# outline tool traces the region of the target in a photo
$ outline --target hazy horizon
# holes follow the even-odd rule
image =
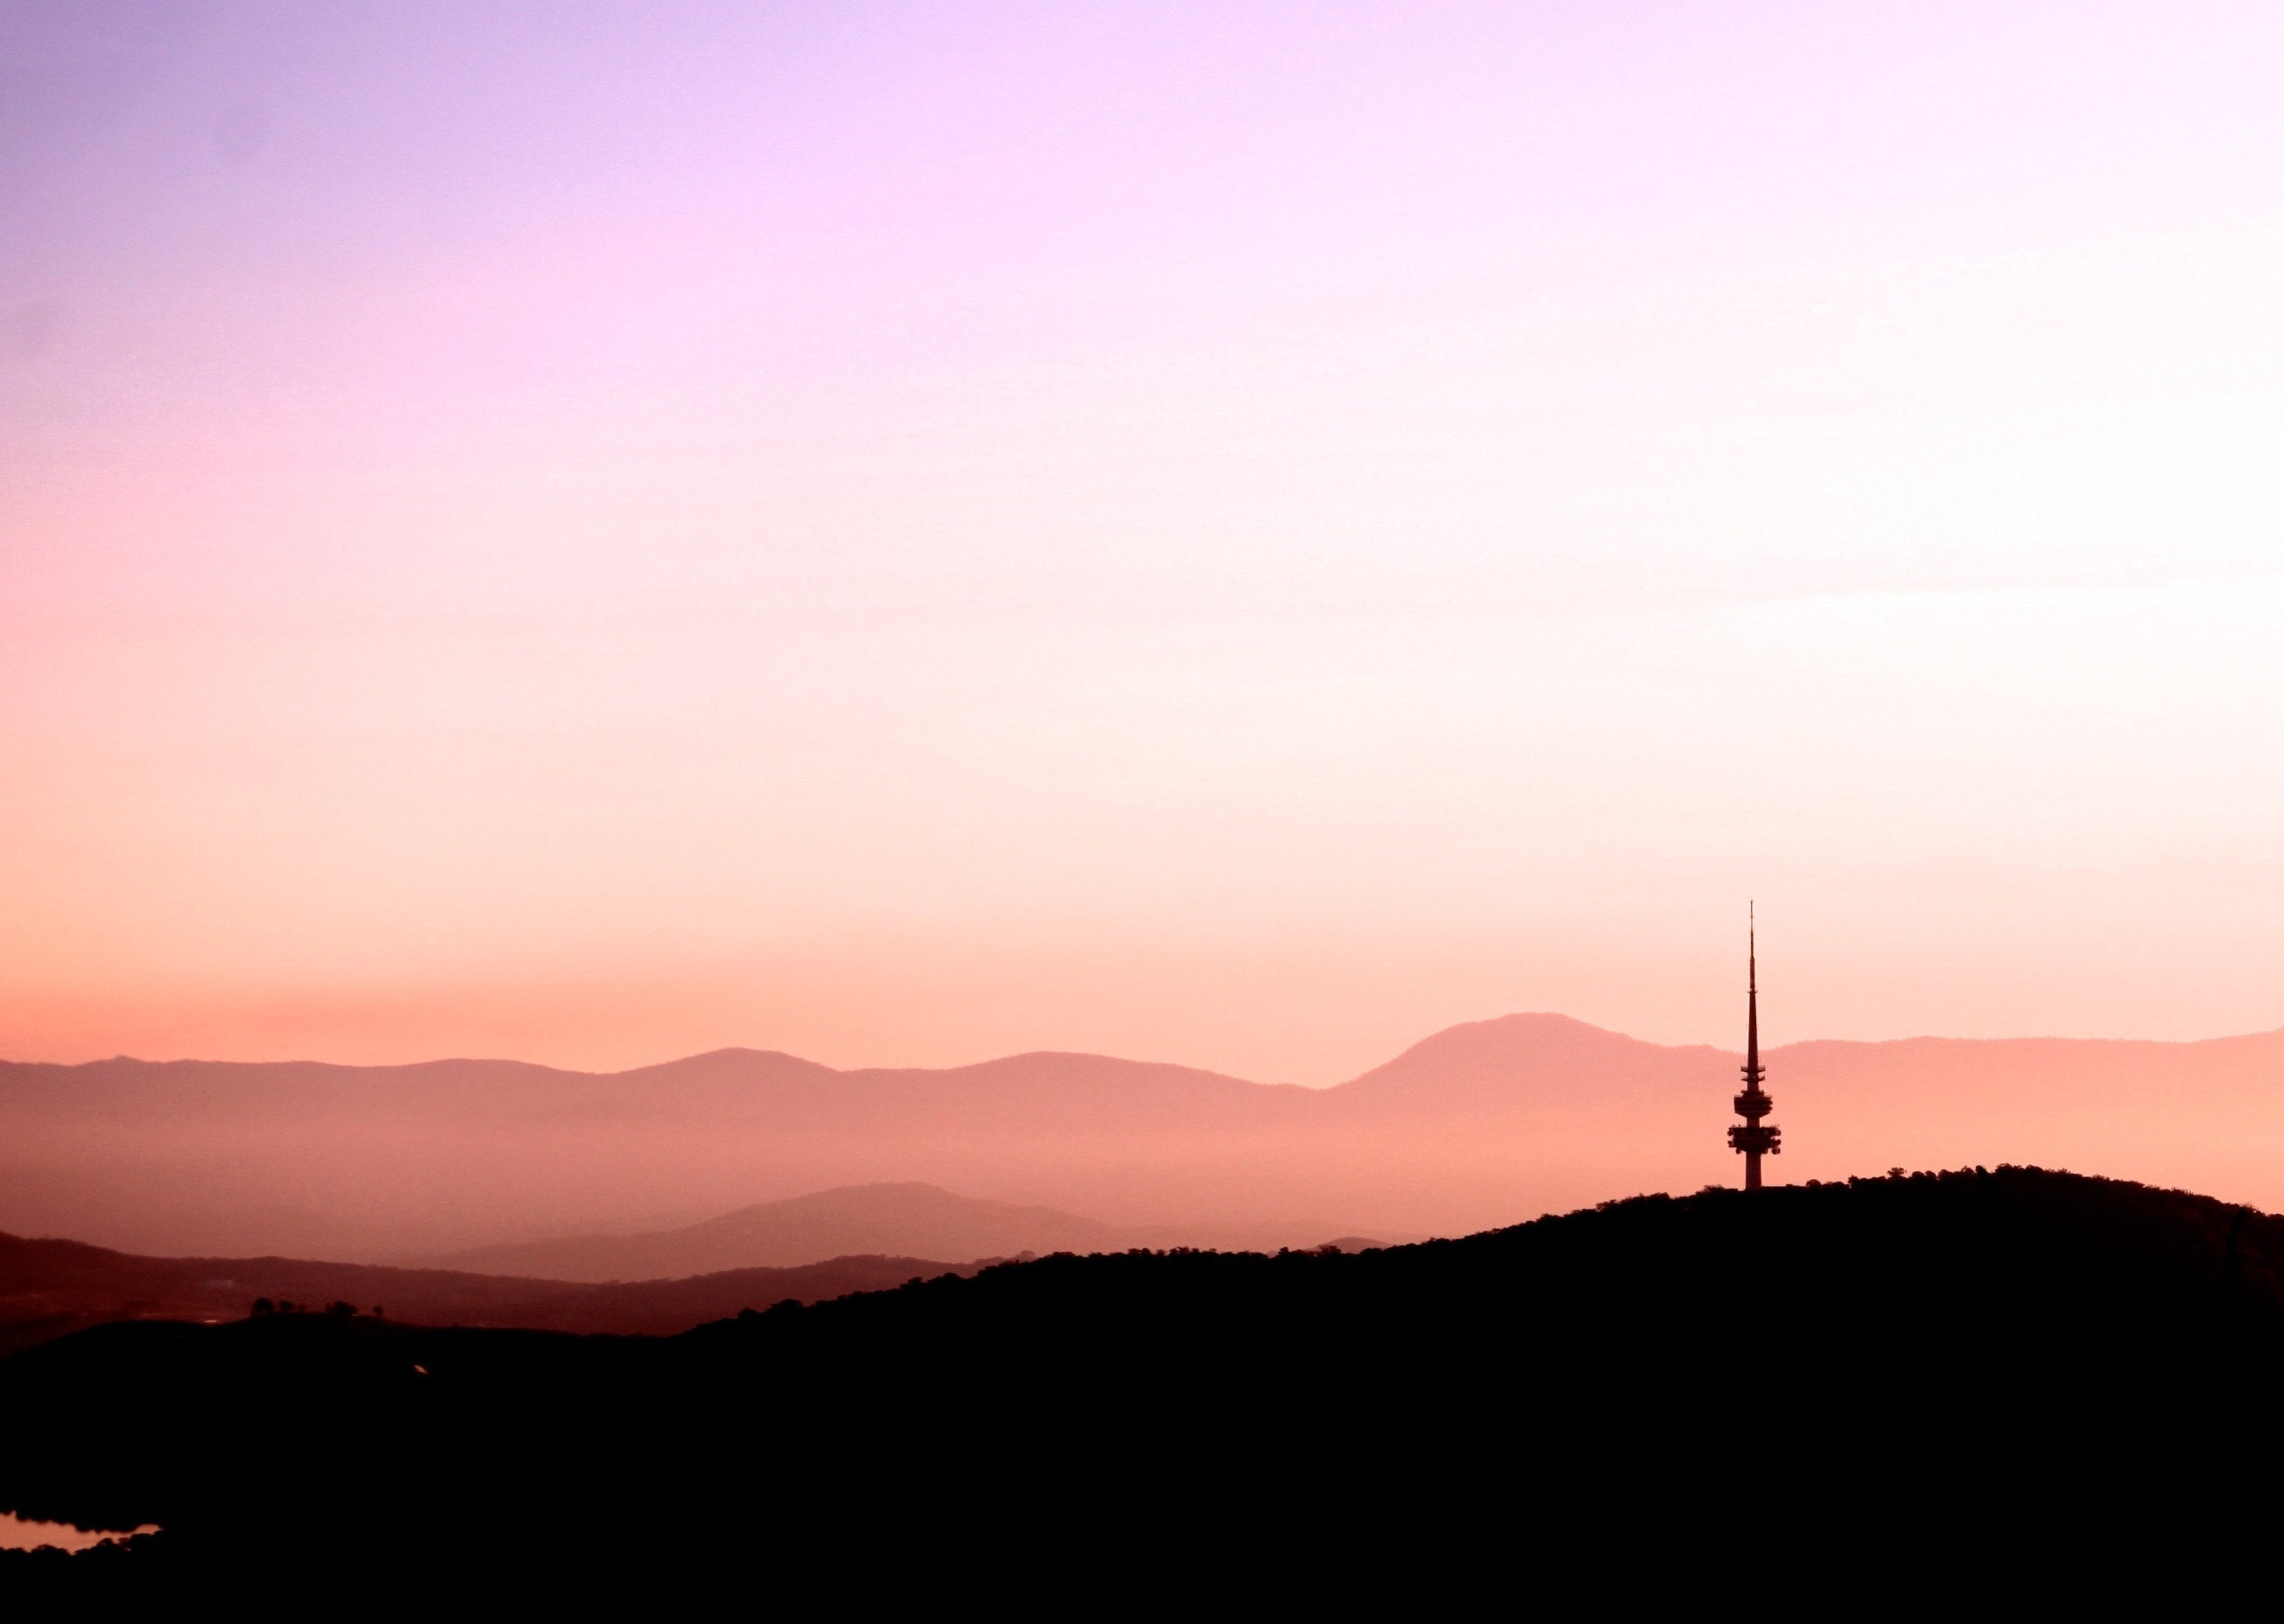
[[[1739,1076],[1735,1050],[1661,1045],[1545,1015],[1468,1023],[1428,1035],[1339,1088],[1297,1088],[1114,1056],[1034,1052],[952,1070],[832,1070],[780,1052],[729,1050],[646,1072],[597,1076],[468,1059],[377,1073],[317,1065],[95,1062],[79,1070],[0,1064],[0,1231],[64,1235],[163,1255],[284,1255],[375,1261],[530,1238],[670,1228],[755,1203],[849,1185],[921,1182],[977,1198],[1050,1206],[1115,1223],[1202,1226],[1238,1234],[1308,1218],[1332,1234],[1470,1232],[1648,1191],[1688,1191],[1737,1176],[1724,1129]],[[2268,1148],[2284,1130],[2284,1032],[2179,1044],[2073,1039],[1809,1042],[1764,1050],[1785,1144],[1770,1177],[1786,1185],[1919,1167],[2014,1163],[2129,1178],[2284,1211],[2284,1164]]]

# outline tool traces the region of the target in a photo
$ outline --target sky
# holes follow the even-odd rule
[[[1044,1047],[1175,1060],[1271,1081],[1337,1082],[1453,1021],[1546,1009],[1661,1042],[1740,1042],[1744,910],[1758,902],[1766,1036],[2205,1035],[2284,1027],[2284,11],[2195,4],[0,4],[0,1056],[385,1059],[489,1053],[601,1069],[738,1043],[853,1065],[945,1065]]]

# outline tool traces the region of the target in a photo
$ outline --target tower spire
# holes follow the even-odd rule
[[[1756,949],[1756,923],[1753,903],[1748,901],[1748,1046],[1746,1062],[1741,1070],[1746,1087],[1733,1100],[1734,1112],[1746,1120],[1728,1128],[1732,1149],[1746,1156],[1746,1190],[1762,1188],[1761,1159],[1764,1154],[1780,1154],[1780,1130],[1763,1120],[1773,1109],[1772,1100],[1761,1087],[1765,1074],[1758,1054]]]
[[[1756,932],[1754,903],[1748,900],[1748,1035],[1747,1063],[1743,1073],[1751,1084],[1757,1086],[1764,1074],[1759,1061],[1757,1044]]]

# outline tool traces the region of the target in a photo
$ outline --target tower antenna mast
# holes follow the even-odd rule
[[[1762,1187],[1762,1156],[1780,1153],[1780,1129],[1764,1121],[1774,1108],[1772,1097],[1761,1089],[1764,1074],[1758,1052],[1756,962],[1756,925],[1753,903],[1748,901],[1748,1050],[1742,1071],[1745,1087],[1733,1100],[1735,1113],[1745,1120],[1727,1129],[1732,1149],[1746,1156],[1745,1189],[1755,1191]]]

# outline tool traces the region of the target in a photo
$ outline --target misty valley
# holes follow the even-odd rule
[[[386,1067],[114,1060],[73,1066],[0,1064],[0,1232],[72,1238],[138,1254],[298,1257],[600,1282],[812,1263],[846,1253],[888,1252],[953,1262],[1018,1253],[1184,1245],[1276,1250],[1349,1237],[1392,1240],[1465,1233],[1639,1190],[1687,1190],[1733,1175],[1719,1137],[1706,1137],[1707,1098],[1741,1058],[1707,1047],[1654,1045],[1553,1015],[1519,1015],[1451,1027],[1334,1088],[1271,1087],[1185,1067],[1043,1052],[941,1071],[838,1071],[782,1054],[731,1050],[629,1072],[593,1074],[489,1060]],[[2284,1034],[2183,1043],[2044,1040],[1798,1043],[1769,1050],[1788,1113],[1811,1128],[1785,1152],[1788,1180],[1993,1160],[2077,1167],[2284,1209],[2284,1167],[2251,1148],[2284,1136]],[[1067,1220],[1009,1225],[982,1208],[847,1223],[820,1210],[806,1232],[791,1208],[767,1220],[771,1239],[741,1236],[731,1214],[841,1187],[929,1184],[966,1200],[1052,1209]],[[2164,1077],[2168,1133],[2145,1132],[2151,1077]],[[675,1235],[656,1257],[628,1237]]]

